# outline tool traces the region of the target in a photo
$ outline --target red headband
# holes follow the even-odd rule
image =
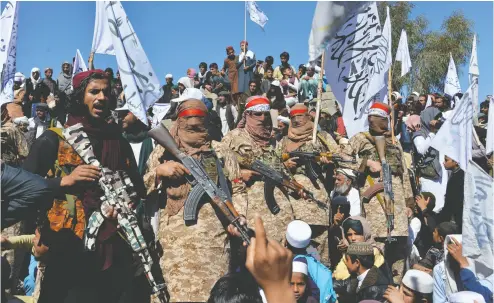
[[[290,117],[293,117],[294,115],[307,113],[309,111],[306,109],[297,109],[295,110],[291,110],[290,113]]]
[[[390,114],[390,110],[389,106],[386,105],[386,104],[378,102],[375,103],[369,108],[372,109],[374,108],[384,110],[388,115]]]
[[[253,99],[246,104],[246,109],[247,109],[253,106],[263,104],[269,105],[270,103],[268,99],[264,97],[261,97]]]
[[[83,80],[84,80],[89,77],[93,74],[98,74],[106,76],[105,72],[103,70],[99,69],[94,69],[96,70],[90,70],[76,74],[73,78],[72,83],[74,89],[75,89],[79,88]]]
[[[197,116],[202,116],[200,117],[206,116],[206,112],[203,111],[199,109],[188,109],[179,113],[178,116],[179,117]]]

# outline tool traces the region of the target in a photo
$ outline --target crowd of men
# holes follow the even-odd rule
[[[171,105],[161,125],[150,135],[150,128],[130,111],[119,76],[110,69],[94,69],[73,75],[70,62],[64,62],[57,80],[52,79],[54,69],[46,68],[42,79],[39,68],[33,68],[28,78],[16,73],[14,102],[2,105],[1,139],[2,179],[2,258],[2,302],[15,299],[27,302],[161,302],[154,286],[163,284],[169,302],[463,302],[493,302],[493,277],[475,267],[474,260],[462,256],[463,171],[455,161],[431,147],[431,140],[451,113],[453,97],[429,92],[413,93],[404,99],[397,90],[391,94],[391,104],[373,102],[368,115],[369,130],[348,138],[340,109],[317,65],[291,66],[288,52],[281,53],[278,67],[271,55],[260,61],[244,40],[237,55],[234,47],[227,47],[223,65],[202,62],[174,83],[174,77],[167,73],[160,102]],[[126,188],[133,190],[124,208],[107,202],[108,193],[99,187],[107,169],[125,173]],[[489,101],[481,102],[472,159],[492,175],[492,157],[484,152]],[[240,214],[231,219],[207,194],[185,158],[194,160],[224,193],[223,199]],[[153,262],[146,263],[133,245],[135,238],[129,235],[128,222],[121,218],[137,218],[136,223]],[[155,136],[168,133],[174,144],[163,146]],[[241,237],[244,226],[256,235],[248,241]],[[321,100],[320,117],[316,117],[316,101]],[[74,145],[84,139],[88,142],[82,150]],[[97,167],[87,160],[99,162]]]

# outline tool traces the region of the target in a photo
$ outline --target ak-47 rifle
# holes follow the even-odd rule
[[[295,157],[299,158],[296,162],[300,161],[305,167],[305,172],[308,178],[313,182],[317,180],[321,175],[321,171],[320,167],[314,167],[314,164],[320,162],[321,157],[325,157],[334,162],[341,162],[356,163],[356,159],[347,160],[343,159],[340,155],[336,155],[330,152],[306,152],[295,151],[291,152],[282,154],[282,160],[285,161],[291,158]]]
[[[232,204],[230,195],[227,191],[226,182],[221,172],[219,181],[224,190],[215,183],[211,179],[199,161],[181,151],[167,129],[161,124],[148,132],[149,136],[162,146],[171,154],[181,162],[190,172],[193,178],[185,176],[193,188],[189,196],[193,198],[187,200],[185,205],[184,214],[185,220],[192,220],[196,219],[197,210],[197,206],[200,199],[205,193],[209,196],[212,203],[216,205],[230,223],[237,228],[240,233],[242,240],[250,245],[250,240],[254,235],[253,231],[246,226],[240,224],[240,216]],[[221,170],[219,161],[217,159],[217,169]]]
[[[392,189],[392,179],[391,168],[386,161],[385,154],[386,142],[384,136],[376,136],[375,138],[376,148],[381,162],[382,170],[382,178],[384,189],[385,211],[387,222],[387,241],[390,242],[392,241],[391,232],[394,228],[394,195]]]
[[[83,125],[79,123],[63,130],[63,137],[70,144],[85,163],[91,165],[101,168],[102,175],[98,182],[104,194],[101,198],[102,203],[99,211],[93,212],[89,219],[84,236],[84,245],[86,250],[93,251],[96,249],[96,239],[100,227],[106,219],[103,213],[112,206],[117,213],[117,220],[120,227],[118,232],[131,247],[134,253],[138,255],[153,293],[158,295],[157,296],[162,303],[168,302],[165,284],[159,284],[155,281],[152,271],[153,260],[143,235],[139,226],[137,216],[135,210],[128,206],[131,203],[137,203],[138,196],[130,179],[125,171],[113,171],[101,165],[94,155],[92,147],[87,135],[82,129]]]
[[[274,188],[280,186],[286,189],[289,189],[300,194],[305,194],[310,200],[314,202],[320,207],[324,209],[328,209],[328,204],[316,199],[313,193],[304,188],[301,184],[268,166],[259,160],[250,161],[242,157],[237,157],[239,164],[244,167],[260,174],[264,182],[264,193],[268,207],[273,214],[277,214],[280,210],[274,198]]]

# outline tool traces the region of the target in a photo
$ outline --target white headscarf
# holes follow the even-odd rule
[[[31,71],[30,78],[32,82],[33,86],[33,88],[36,88],[36,85],[40,83],[42,81],[41,77],[41,73],[39,76],[38,80],[35,80],[33,77],[33,73],[36,72],[40,73],[40,69],[36,67],[34,67]]]
[[[193,79],[189,79],[191,78],[184,76],[186,77],[182,77],[178,80],[178,84],[181,84],[185,86],[185,88],[194,88],[194,86]]]

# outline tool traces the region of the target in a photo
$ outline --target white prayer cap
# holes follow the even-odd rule
[[[282,116],[278,116],[277,119],[279,121],[285,124],[289,125],[290,121],[290,119],[286,117]]]
[[[271,82],[271,85],[275,86],[280,87],[280,81],[279,80],[275,80]]]
[[[173,78],[173,75],[171,74],[166,74],[165,79],[169,78]]]
[[[25,80],[25,76],[20,72],[16,72],[14,78],[14,82],[23,82]]]
[[[336,173],[340,173],[353,180],[357,179],[356,178],[356,176],[353,170],[350,169],[340,168],[336,170]]]
[[[415,91],[411,93],[413,94],[411,95],[414,95],[418,97],[421,95],[417,92]]]
[[[302,273],[306,275],[308,275],[308,265],[305,263],[298,260],[294,260],[292,264],[292,272],[295,273]]]
[[[205,100],[205,96],[204,95],[199,89],[193,88],[185,88],[184,92],[177,98],[172,99],[171,101],[174,102],[182,102],[187,100],[192,99],[203,101]]]
[[[448,302],[453,303],[485,303],[485,300],[481,294],[471,291],[461,291],[450,295]]]
[[[409,288],[414,291],[419,292],[423,294],[429,294],[433,292],[434,282],[433,278],[428,274],[422,271],[413,269],[409,269],[406,273],[402,280],[402,283]]]
[[[392,93],[392,96],[396,97],[395,98],[395,100],[397,100],[403,97],[401,95],[399,92],[395,91]]]
[[[27,117],[25,116],[21,117],[18,117],[13,119],[13,123],[17,125],[28,124],[29,124],[29,121]]]
[[[306,222],[299,220],[294,220],[288,224],[286,235],[287,242],[294,248],[305,248],[309,245],[312,234],[310,227]]]

